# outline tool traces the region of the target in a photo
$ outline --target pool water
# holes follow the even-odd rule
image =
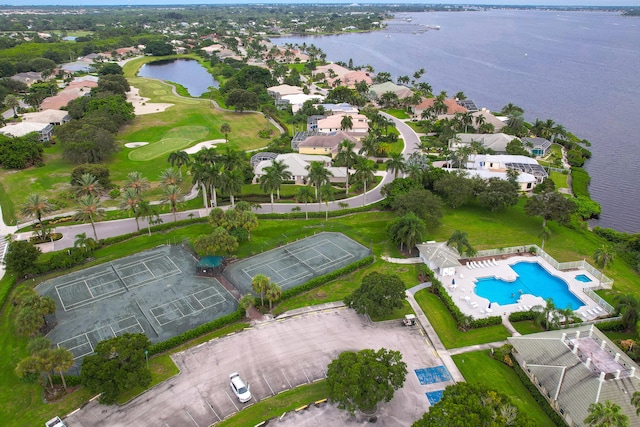
[[[592,281],[588,276],[584,274],[580,274],[575,276],[575,279],[581,282],[583,282],[587,283]]]
[[[569,290],[568,284],[562,279],[551,274],[536,262],[519,262],[509,267],[517,274],[517,278],[513,283],[492,277],[478,278],[476,282],[475,293],[480,296],[501,305],[515,304],[523,293],[541,297],[546,300],[552,298],[556,307],[563,309],[567,307],[576,310],[585,304]]]

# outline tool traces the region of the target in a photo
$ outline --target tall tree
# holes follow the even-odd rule
[[[140,231],[139,222],[139,218],[136,214],[141,199],[139,195],[134,188],[125,188],[120,197],[120,209],[133,213],[136,221],[137,231]]]
[[[88,195],[99,196],[102,190],[102,186],[98,180],[95,176],[89,173],[84,173],[73,183],[76,188],[76,194],[79,196]]]
[[[85,232],[75,235],[74,246],[72,247],[81,249],[85,252],[91,252],[95,248],[96,244],[95,240],[92,238],[87,236]]]
[[[133,172],[128,173],[125,185],[125,188],[130,188],[134,189],[137,194],[141,194],[150,188],[150,185],[147,179],[143,177],[140,172],[135,171],[131,171]]]
[[[244,181],[244,177],[241,168],[236,167],[229,169],[225,165],[221,170],[220,185],[220,189],[225,193],[229,194],[231,205],[233,207],[235,207],[235,197],[234,195],[240,192]]]
[[[614,301],[616,314],[621,314],[622,316],[621,322],[625,329],[636,330],[638,321],[640,318],[640,302],[636,296],[632,294],[623,294],[615,297]]]
[[[586,425],[600,427],[629,427],[629,417],[623,412],[621,407],[617,404],[608,400],[603,403],[601,402],[593,403],[589,405],[589,414],[584,421]]]
[[[85,195],[78,199],[79,208],[75,215],[75,219],[84,222],[90,221],[93,231],[95,240],[98,241],[95,225],[95,221],[104,215],[104,209],[101,205],[99,198],[91,195]]]
[[[468,234],[465,232],[459,230],[455,230],[449,238],[446,243],[449,247],[456,247],[457,251],[461,254],[465,253],[470,256],[476,253],[472,246],[468,240]]]
[[[612,245],[603,244],[594,252],[593,257],[595,262],[601,269],[605,270],[608,265],[615,259],[615,251]]]
[[[403,386],[407,373],[407,365],[402,360],[402,356],[400,352],[382,348],[377,351],[366,349],[357,352],[347,351],[343,352],[329,364],[327,371],[327,385],[329,397],[332,402],[337,403],[338,408],[345,409],[352,414],[358,409],[363,410],[373,410],[379,402],[389,402],[393,397],[395,391]]]
[[[270,194],[271,208],[272,214],[274,211],[274,190],[279,192],[280,188],[285,180],[291,179],[292,175],[283,161],[273,160],[272,165],[268,166],[264,168],[264,174],[260,178],[260,188],[264,191]]]
[[[368,186],[375,182],[375,166],[374,162],[368,159],[364,158],[360,158],[355,166],[354,181],[363,185],[363,207],[366,203],[366,195]]]
[[[317,202],[320,203],[320,201],[318,194],[320,187],[325,184],[330,183],[330,177],[334,175],[325,168],[324,164],[320,161],[313,161],[305,168],[308,172],[307,179],[310,185],[313,185],[315,189],[315,196]]]
[[[529,198],[525,204],[524,209],[525,213],[530,216],[541,216],[543,219],[542,228],[546,227],[547,220],[554,220],[562,224],[568,223],[571,214],[576,210],[576,203],[557,192],[546,192],[544,193],[536,194]]]
[[[170,185],[163,188],[163,202],[167,202],[170,206],[170,210],[173,214],[174,220],[175,223],[177,220],[177,216],[176,216],[178,204],[182,202],[183,196],[181,189],[175,185]]]
[[[310,188],[307,186],[303,186],[299,188],[297,193],[295,197],[297,202],[305,204],[305,219],[308,220],[308,203],[313,201],[313,195]]]
[[[348,139],[344,139],[339,145],[337,154],[335,158],[335,163],[340,166],[344,165],[345,169],[346,181],[346,194],[350,193],[349,192],[349,179],[350,175],[349,170],[351,166],[357,162],[358,156],[354,150],[356,146],[355,142]]]
[[[165,188],[172,185],[175,186],[179,186],[182,182],[182,178],[179,173],[178,173],[172,168],[167,168],[161,172],[159,178],[161,188]]]
[[[405,163],[403,155],[400,153],[392,153],[386,161],[385,163],[387,172],[388,171],[394,172],[394,179],[398,178],[398,172],[404,172],[405,168]]]
[[[4,259],[4,264],[7,271],[15,274],[19,277],[26,277],[26,275],[34,271],[35,264],[41,253],[41,250],[29,241],[24,241],[16,240],[14,241],[10,241]]]
[[[261,305],[264,306],[264,297],[271,283],[270,278],[263,274],[256,274],[252,279],[252,288],[255,292],[259,294],[261,299]]]
[[[269,302],[270,311],[272,311],[272,306],[273,302],[279,300],[282,294],[282,288],[274,282],[270,282],[265,294],[266,297]]]
[[[59,372],[65,391],[67,390],[67,386],[64,374],[67,370],[69,370],[74,363],[74,359],[73,355],[70,351],[65,348],[60,347],[50,350],[49,356],[51,360],[52,368],[53,370]]]
[[[232,132],[231,127],[229,123],[227,122],[225,122],[221,124],[220,131],[222,133],[225,135],[225,140],[228,144],[228,134]]]
[[[193,240],[193,245],[198,253],[225,255],[232,255],[238,248],[238,240],[233,236],[223,227],[215,227],[211,233],[199,236]]]
[[[135,212],[136,220],[140,218],[145,218],[147,222],[148,234],[150,237],[151,233],[150,227],[153,222],[162,221],[159,217],[158,211],[156,207],[150,204],[150,202],[142,199],[141,198],[138,202],[137,208]]]
[[[351,115],[346,114],[342,117],[341,122],[341,130],[345,131],[349,131],[353,129],[353,120],[351,116]]]
[[[9,94],[5,96],[4,101],[4,106],[13,110],[13,114],[14,118],[18,117],[17,113],[17,109],[20,105],[19,99],[14,95],[13,94]]]
[[[319,196],[321,201],[322,199],[325,203],[325,221],[328,221],[328,202],[334,200],[334,196],[333,189],[332,185],[329,183],[321,186],[319,190]]]
[[[21,211],[22,215],[28,218],[33,217],[37,220],[40,230],[42,239],[46,238],[45,230],[42,224],[42,216],[51,212],[55,209],[49,202],[46,197],[41,196],[37,193],[31,193],[28,197],[26,202]]]
[[[427,228],[423,220],[415,215],[412,211],[398,218],[387,225],[387,234],[390,240],[397,244],[400,244],[401,250],[404,250],[404,246],[406,245],[408,252],[412,250],[416,243],[424,241],[424,240],[427,235]]]

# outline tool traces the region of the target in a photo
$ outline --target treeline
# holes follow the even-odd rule
[[[631,234],[617,231],[609,228],[594,227],[593,232],[597,235],[604,238],[615,246],[616,252],[618,254],[629,263],[636,272],[640,273],[640,233]]]

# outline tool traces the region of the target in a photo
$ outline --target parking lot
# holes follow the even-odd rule
[[[378,426],[408,426],[426,411],[429,405],[425,393],[433,389],[434,385],[422,386],[413,370],[442,364],[417,327],[402,327],[400,321],[374,325],[347,309],[327,309],[280,320],[267,321],[248,330],[208,342],[174,355],[174,359],[181,371],[179,375],[161,384],[124,406],[103,406],[94,401],[66,419],[72,427],[101,425],[118,426],[208,426],[234,414],[246,406],[288,389],[325,377],[326,365],[342,351],[381,347],[401,351],[409,370],[404,387],[397,392],[393,400],[379,409]],[[230,372],[239,372],[243,379],[249,383],[253,398],[249,403],[240,404],[229,387]],[[443,388],[449,383],[439,383],[438,387]]]

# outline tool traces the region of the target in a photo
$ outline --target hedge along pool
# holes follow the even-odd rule
[[[507,281],[493,277],[478,278],[476,281],[475,294],[501,305],[516,304],[523,293],[541,297],[546,300],[551,298],[556,307],[563,309],[569,306],[573,310],[577,310],[585,304],[570,291],[567,283],[562,279],[551,274],[537,262],[526,262],[522,261],[510,266],[517,276],[516,281]]]

